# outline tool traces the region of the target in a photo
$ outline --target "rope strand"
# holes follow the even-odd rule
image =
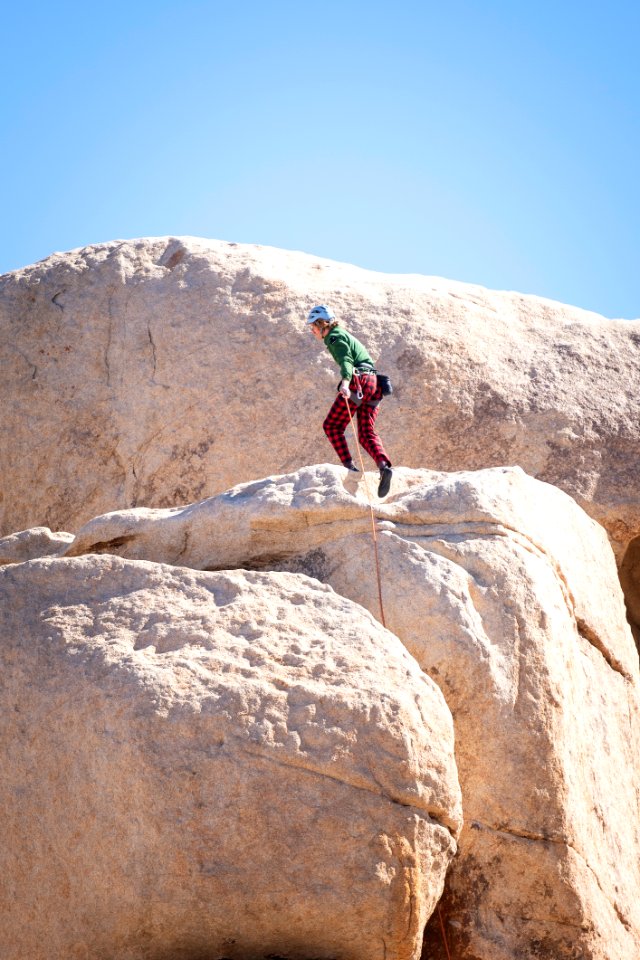
[[[354,437],[365,487],[366,494],[370,512],[371,525],[374,548],[375,563],[377,579],[378,595],[381,623],[386,629],[386,624],[382,596],[382,587],[379,557],[378,544],[373,506],[369,492],[368,483],[357,434],[353,421],[348,399],[344,397]]]
[[[373,507],[372,501],[369,492],[368,484],[361,451],[356,430],[353,421],[348,399],[344,397],[346,404],[350,422],[354,435],[355,442],[365,487],[370,513],[374,550],[381,624],[386,628],[382,596],[382,586],[377,537]],[[437,903],[437,910],[442,937],[446,953],[447,960],[451,960],[451,956],[447,940],[440,904]]]
[[[440,903],[437,904],[437,909],[440,925],[441,932],[448,960],[451,960],[451,955],[449,949],[443,920],[442,916],[442,912],[440,907]]]

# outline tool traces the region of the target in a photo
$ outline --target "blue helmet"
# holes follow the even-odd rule
[[[335,318],[334,313],[325,305],[318,305],[311,310],[308,316],[307,323],[312,324],[318,321],[324,321],[329,322]]]

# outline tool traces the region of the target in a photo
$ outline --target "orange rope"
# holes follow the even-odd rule
[[[447,940],[440,904],[437,904],[437,909],[440,925],[443,940],[448,960],[451,960],[451,956],[448,945]]]
[[[356,430],[353,421],[348,399],[344,397],[352,429],[354,433],[355,442],[365,486],[366,493],[369,506],[374,549],[375,562],[376,570],[381,623],[386,629],[386,624],[383,605],[381,576],[380,567],[377,536],[374,513],[368,486],[365,469]]]
[[[363,478],[370,511],[377,579],[379,605],[382,625],[386,628],[382,596],[382,588],[378,546],[373,507],[370,495],[361,451],[356,430],[353,421],[348,399],[344,397],[351,425],[353,432]],[[441,932],[447,957],[447,960],[451,960],[451,956],[447,940],[440,904],[438,902],[437,909]]]

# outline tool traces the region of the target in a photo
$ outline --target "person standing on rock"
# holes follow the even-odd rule
[[[357,419],[359,442],[380,469],[378,496],[382,498],[389,493],[392,476],[392,464],[375,429],[375,423],[383,395],[373,362],[367,350],[357,339],[338,324],[332,311],[325,305],[317,305],[310,311],[307,322],[315,338],[322,341],[339,367],[342,378],[338,388],[338,394],[323,424],[324,431],[342,463],[349,470],[358,472],[345,438],[345,430],[355,412]]]

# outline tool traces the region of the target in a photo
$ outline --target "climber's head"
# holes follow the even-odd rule
[[[307,323],[310,327],[312,332],[317,339],[323,339],[330,328],[336,325],[335,316],[333,312],[325,305],[317,305],[310,312],[307,319]]]

